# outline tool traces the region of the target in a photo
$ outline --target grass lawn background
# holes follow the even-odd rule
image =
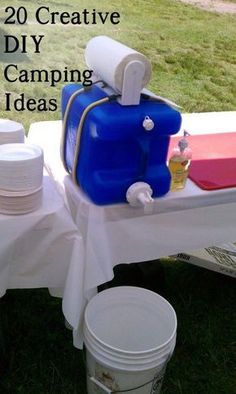
[[[5,92],[11,92],[16,99],[23,91],[27,98],[56,97],[60,106],[60,93],[63,82],[52,88],[42,83],[7,83],[3,78],[3,70],[8,63],[17,63],[19,68],[30,70],[36,68],[61,69],[65,67],[82,69],[86,68],[83,55],[87,41],[95,35],[106,34],[144,53],[152,61],[153,75],[149,87],[154,92],[172,99],[182,106],[184,112],[235,110],[236,96],[236,19],[234,15],[225,15],[203,11],[174,0],[99,1],[49,1],[51,11],[79,11],[84,8],[108,11],[119,11],[121,15],[121,25],[75,26],[40,26],[34,23],[33,13],[39,6],[46,5],[41,1],[11,1],[1,0],[0,34],[45,34],[40,55],[34,54],[32,44],[28,54],[2,54],[3,44],[1,39],[0,68],[1,77],[0,92],[0,117],[13,119],[23,123],[27,131],[30,123],[35,121],[61,119],[60,109],[55,113],[5,112]],[[164,394],[236,394],[234,375],[235,357],[235,285],[233,279],[183,263],[163,260],[161,264],[165,273],[165,282],[161,283],[158,269],[152,273],[152,281],[156,279],[156,290],[172,303],[178,315],[178,339],[175,353],[168,367],[163,388]],[[0,393],[45,394],[80,394],[85,393],[85,370],[83,366],[81,352],[72,347],[71,333],[65,329],[61,308],[61,301],[49,296],[47,290],[10,290],[0,301]],[[10,5],[17,7],[24,6],[28,9],[29,19],[27,26],[3,26],[4,8]],[[150,283],[147,277],[147,288]]]
[[[66,65],[69,69],[77,68],[82,70],[87,68],[84,61],[84,49],[88,40],[95,35],[106,34],[145,54],[152,61],[153,73],[149,86],[155,93],[168,97],[181,105],[184,112],[235,110],[236,88],[236,15],[225,15],[207,12],[174,0],[140,0],[127,2],[123,0],[109,1],[100,0],[99,4],[95,1],[80,1],[70,0],[66,2],[50,1],[50,11],[65,11],[70,12],[94,8],[105,11],[118,11],[121,15],[121,23],[117,25],[106,24],[90,25],[86,26],[38,25],[35,21],[34,15],[37,8],[44,4],[40,1],[10,1],[15,7],[26,6],[28,13],[28,25],[3,25],[4,8],[9,5],[9,0],[1,0],[1,26],[0,35],[11,34],[18,36],[22,34],[44,34],[40,54],[33,54],[34,47],[30,44],[28,54],[0,54],[0,70],[1,74],[0,97],[0,116],[21,121],[27,130],[29,125],[32,121],[60,119],[60,94],[63,83],[58,83],[56,87],[49,87],[47,83],[10,83],[3,80],[3,69],[10,63],[18,63],[19,69],[59,69],[63,70]],[[25,111],[21,113],[15,111],[5,112],[5,92],[12,92],[13,97],[17,98],[22,91],[27,98],[58,98],[58,112],[31,112]],[[0,48],[3,50],[3,40]]]

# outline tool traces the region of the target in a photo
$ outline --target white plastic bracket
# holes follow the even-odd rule
[[[142,87],[142,83],[145,72],[145,66],[142,62],[138,61],[130,61],[126,66],[124,70],[123,81],[122,91],[122,95],[119,101],[121,105],[137,105],[140,103],[140,99]]]

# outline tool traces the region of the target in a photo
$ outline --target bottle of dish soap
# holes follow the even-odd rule
[[[187,136],[190,134],[184,130],[184,137],[179,141],[177,146],[173,150],[170,157],[168,166],[171,174],[171,183],[170,190],[173,191],[184,189],[188,175],[190,162],[192,157],[192,152],[188,145]]]

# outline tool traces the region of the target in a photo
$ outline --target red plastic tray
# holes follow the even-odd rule
[[[192,160],[189,171],[189,178],[197,184],[201,188],[207,190],[213,190],[231,187],[236,187],[236,133],[219,133],[221,134],[200,135],[188,136],[189,146],[192,150]],[[169,156],[174,146],[176,146],[181,137],[172,137],[171,139],[169,151]]]

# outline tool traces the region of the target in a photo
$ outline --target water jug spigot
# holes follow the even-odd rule
[[[126,194],[126,198],[130,205],[134,207],[138,207],[143,206],[144,208],[144,213],[151,213],[153,210],[153,204],[154,200],[152,197],[153,192],[149,184],[144,182],[136,182],[129,187]]]

